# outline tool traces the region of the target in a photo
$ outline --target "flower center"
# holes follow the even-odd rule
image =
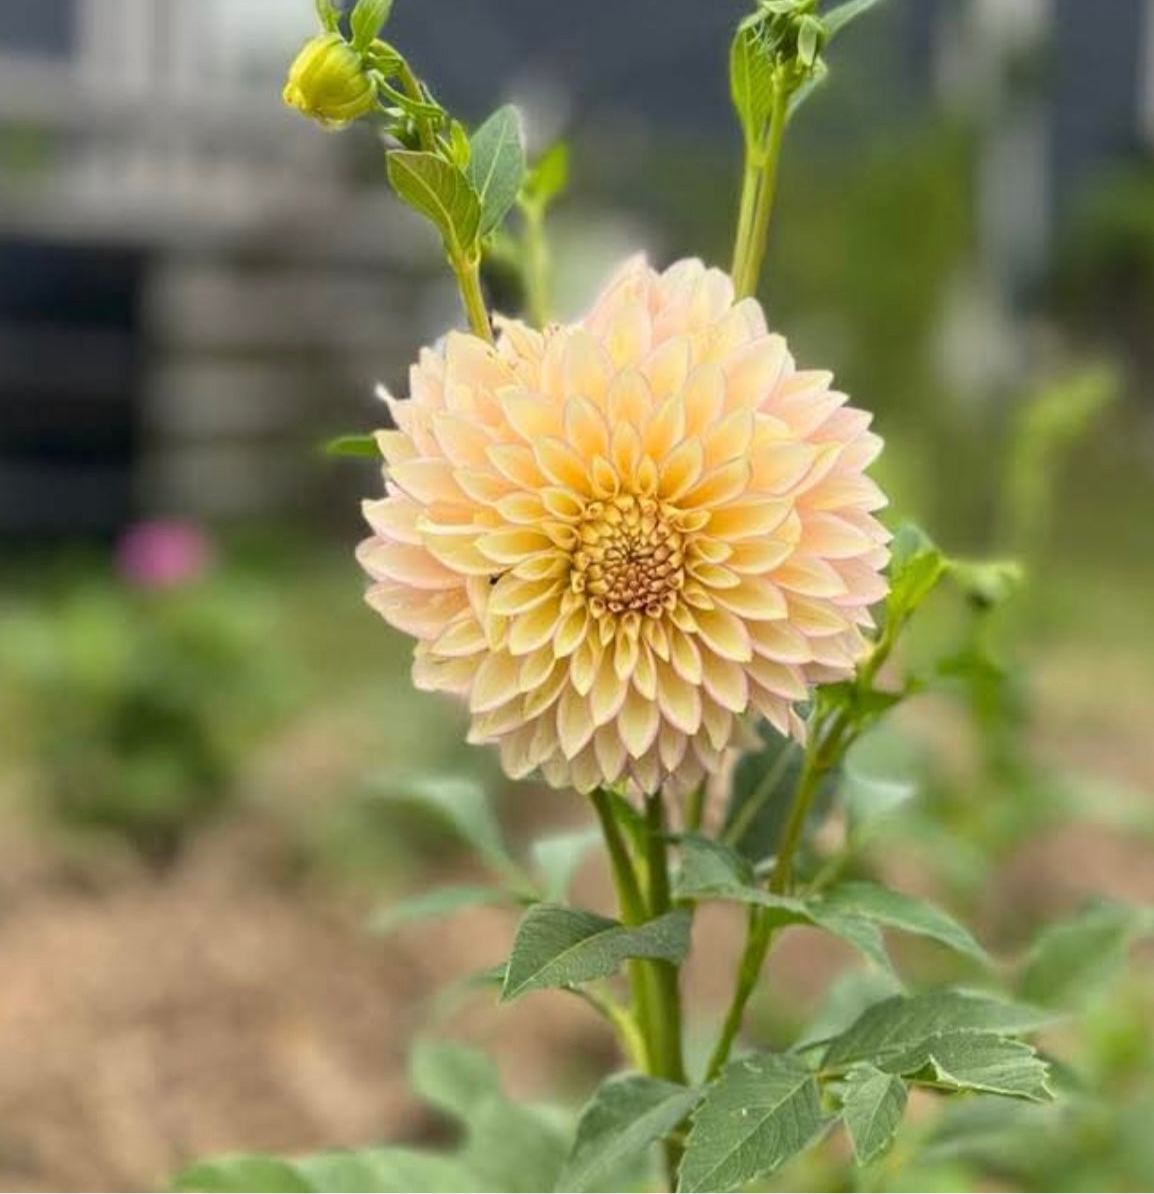
[[[679,527],[679,511],[655,498],[624,494],[606,501],[592,501],[585,509],[578,529],[580,541],[572,557],[571,589],[586,596],[590,611],[596,616],[637,611],[656,618],[676,606],[678,593],[683,587],[685,534]]]

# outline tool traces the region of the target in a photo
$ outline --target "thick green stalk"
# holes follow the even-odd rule
[[[732,272],[736,294],[739,299],[753,295],[757,290],[765,254],[771,217],[776,197],[780,159],[788,118],[789,86],[780,75],[775,82],[772,110],[764,138],[747,144],[741,203]]]
[[[682,1012],[678,968],[671,962],[656,960],[648,963],[653,976],[655,1000],[652,1038],[652,1073],[673,1082],[686,1082],[682,1042]],[[650,915],[655,918],[669,912],[672,907],[668,867],[668,855],[664,803],[660,792],[646,796],[646,864]],[[666,1172],[670,1189],[675,1189],[684,1146],[676,1134],[666,1139],[664,1145]]]
[[[609,795],[604,789],[593,789],[591,799],[600,824],[609,857],[611,871],[623,922],[630,925],[643,924],[647,918],[647,907],[629,851],[614,813]],[[644,962],[635,959],[628,964],[636,1016],[644,1049],[644,1056],[640,1058],[648,1072],[654,1073],[656,1064],[653,1035],[655,995],[652,975]]]

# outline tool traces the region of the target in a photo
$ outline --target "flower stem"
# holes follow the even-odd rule
[[[786,895],[791,891],[793,863],[809,813],[823,777],[838,759],[843,748],[844,724],[840,717],[826,734],[816,725],[807,747],[804,765],[792,798],[791,807],[769,886],[771,893]],[[739,965],[735,990],[707,1069],[707,1081],[716,1078],[727,1062],[742,1025],[747,1004],[755,988],[773,940],[774,929],[766,909],[752,907],[748,914],[746,942]]]
[[[734,251],[732,274],[737,298],[746,298],[756,293],[765,254],[771,217],[776,197],[779,166],[787,122],[790,90],[780,73],[774,84],[773,105],[765,134],[761,140],[747,142],[739,218]]]
[[[450,257],[450,264],[457,279],[461,297],[468,319],[470,327],[474,334],[490,343],[494,342],[492,328],[480,283],[480,255],[474,256]]]
[[[591,799],[600,824],[609,857],[611,871],[623,922],[629,925],[643,924],[647,917],[647,909],[633,862],[616,818],[609,793],[599,788],[591,792]],[[655,1054],[653,1034],[655,993],[651,974],[643,961],[633,959],[628,966],[635,1010],[643,1051],[637,1059],[649,1073],[655,1072]],[[636,1042],[626,1040],[627,1051],[636,1052]]]
[[[648,963],[652,974],[655,999],[652,1044],[651,1071],[655,1076],[681,1084],[686,1081],[682,1043],[682,1012],[678,969],[672,962],[657,960]],[[646,795],[646,867],[648,883],[648,900],[650,915],[655,918],[669,912],[672,907],[668,867],[668,845],[666,831],[664,802],[661,793]],[[670,1189],[675,1189],[683,1148],[675,1133],[664,1141],[666,1172]]]

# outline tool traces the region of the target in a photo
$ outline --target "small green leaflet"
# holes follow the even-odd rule
[[[482,1102],[501,1094],[498,1073],[492,1060],[480,1050],[454,1042],[422,1040],[415,1044],[409,1059],[410,1082],[415,1093],[432,1106],[466,1123]]]
[[[1146,911],[1108,902],[1100,902],[1090,906],[1072,920],[1047,927],[1038,937],[1027,957],[1020,981],[1020,995],[1027,1000],[1051,1007],[1073,1006],[1116,976],[1124,961],[1129,947],[1137,937],[1154,932],[1154,918]]]
[[[890,592],[885,600],[887,623],[900,625],[916,610],[935,588],[947,570],[947,561],[931,539],[916,524],[906,523],[898,531],[893,542],[890,570]]]
[[[834,887],[817,899],[817,906],[826,910],[862,917],[880,925],[901,930],[937,941],[975,960],[984,966],[992,965],[991,960],[981,946],[966,929],[941,909],[932,904],[876,884],[865,882],[847,882]]]
[[[388,935],[408,925],[451,915],[464,909],[484,906],[509,905],[516,902],[516,896],[503,888],[476,886],[456,886],[434,889],[387,906],[373,916],[369,923],[370,932],[380,935]]]
[[[868,1063],[849,1070],[842,1096],[842,1115],[858,1162],[865,1166],[889,1149],[903,1115],[908,1097],[907,1087],[900,1076],[883,1072]]]
[[[886,1059],[903,1055],[925,1044],[930,1038],[949,1033],[972,1032],[1011,1034],[1035,1030],[1050,1021],[1051,1015],[1037,1008],[952,989],[943,989],[910,996],[898,995],[871,1006],[847,1029],[832,1040],[826,1048],[822,1064],[827,1069],[845,1068],[857,1062],[868,1061],[884,1069]]]
[[[339,12],[333,5],[332,0],[313,0],[317,18],[327,32],[337,32],[339,27]]]
[[[516,200],[526,175],[526,162],[521,117],[515,106],[507,105],[494,112],[476,131],[470,140],[470,156],[466,176],[480,200],[481,211],[479,226],[480,237],[484,237],[498,227]]]
[[[465,1192],[477,1188],[468,1171],[455,1158],[404,1148],[382,1148],[353,1152],[323,1153],[293,1161],[258,1155],[239,1155],[195,1164],[178,1175],[173,1189],[218,1194],[301,1194],[305,1192],[341,1192],[345,1194],[363,1192],[427,1194]]]
[[[539,158],[528,173],[524,188],[524,200],[543,212],[566,190],[569,181],[570,155],[569,146],[563,141],[556,141]]]
[[[700,1091],[638,1074],[612,1076],[601,1085],[582,1111],[572,1152],[558,1182],[558,1190],[577,1192],[622,1188],[613,1180],[621,1170],[642,1159],[650,1146],[670,1133],[689,1113],[701,1097]]]
[[[752,145],[759,141],[772,111],[774,96],[774,70],[772,61],[766,50],[760,23],[740,28],[732,41],[730,53],[730,84],[732,101],[737,112],[747,144]]]
[[[992,1033],[954,1032],[932,1037],[907,1054],[891,1058],[883,1063],[886,1071],[903,1074],[911,1080],[924,1082],[954,1090],[967,1090],[1040,1102],[1048,1101],[1054,1096],[1048,1085],[1048,1067],[1031,1045]]]
[[[569,1148],[571,1130],[558,1125],[556,1115],[548,1110],[511,1102],[503,1097],[494,1097],[481,1103],[471,1115],[466,1126],[469,1141],[458,1156],[474,1183],[468,1188],[475,1191],[500,1191],[509,1194],[530,1194],[555,1188]]]
[[[348,434],[331,439],[324,444],[324,451],[327,456],[381,459],[381,453],[375,437],[370,434]]]
[[[521,920],[512,949],[501,997],[506,1002],[534,989],[561,987],[582,983],[614,974],[625,960],[632,958],[660,959],[679,964],[688,955],[691,914],[686,910],[678,910],[636,927],[626,927],[619,922],[586,911],[549,904],[532,905]]]
[[[917,787],[912,781],[883,779],[865,774],[848,764],[843,770],[841,798],[845,808],[850,836],[859,843],[880,822],[917,796]]]
[[[471,183],[462,171],[432,153],[397,150],[387,154],[387,172],[390,184],[404,202],[431,221],[441,233],[447,253],[454,258],[462,258],[475,251],[481,224],[481,202]]]
[[[388,18],[394,0],[357,0],[349,21],[353,47],[364,53],[378,35]]]
[[[679,899],[731,901],[761,907],[775,925],[806,925],[822,929],[848,942],[885,970],[890,970],[890,963],[879,929],[865,918],[834,908],[826,909],[819,903],[774,894],[753,884],[750,864],[723,845],[699,835],[687,835],[680,839],[682,865],[675,882],[675,894]]]
[[[256,1155],[235,1155],[196,1163],[182,1171],[173,1182],[173,1190],[217,1194],[278,1191],[288,1194],[313,1191],[315,1187],[288,1162],[273,1157]]]
[[[566,895],[574,874],[587,852],[602,839],[600,833],[596,828],[587,828],[539,839],[531,845],[531,851],[534,867],[546,900],[560,903]]]
[[[758,1054],[732,1062],[708,1090],[694,1115],[679,1176],[678,1191],[687,1194],[700,1191],[732,1191],[770,1174],[816,1139],[829,1125],[820,1108],[818,1085],[812,1072],[799,1061],[786,1055]]]
[[[848,0],[850,1],[823,15],[823,20],[827,33],[828,39],[832,40],[837,34],[853,21],[857,19],[879,4],[882,0]]]
[[[372,793],[382,799],[415,804],[430,811],[442,820],[498,870],[507,873],[515,871],[517,866],[510,857],[485,789],[476,781],[457,775],[422,775],[391,777],[376,781]]]

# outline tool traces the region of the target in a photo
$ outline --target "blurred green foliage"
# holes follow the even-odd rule
[[[18,726],[17,745],[34,768],[34,795],[57,820],[68,827],[115,834],[157,865],[172,862],[190,832],[219,812],[229,800],[238,774],[262,733],[291,707],[296,660],[280,648],[275,590],[219,577],[194,581],[175,589],[143,590],[88,576],[57,591],[38,591],[8,605],[0,616],[0,650],[10,688],[9,729]]]

